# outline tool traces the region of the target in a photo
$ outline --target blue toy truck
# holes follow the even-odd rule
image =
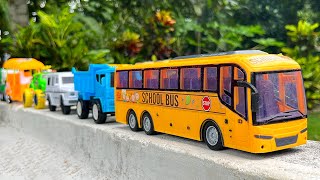
[[[88,118],[89,111],[92,110],[92,115],[95,123],[100,124],[105,122],[107,118],[107,114],[114,115],[115,110],[114,105],[114,77],[115,67],[104,64],[89,64],[89,71],[78,71],[73,67],[72,72],[74,75],[74,86],[76,91],[78,91],[77,114],[80,119],[84,119]]]

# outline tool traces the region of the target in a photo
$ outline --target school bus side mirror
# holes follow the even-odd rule
[[[250,88],[252,92],[251,95],[251,108],[252,112],[257,112],[259,108],[259,94],[257,89],[252,84],[245,81],[236,81],[236,85],[240,87],[243,87]]]

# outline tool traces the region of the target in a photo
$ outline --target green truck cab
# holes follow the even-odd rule
[[[44,92],[46,89],[46,79],[44,77],[45,73],[35,73],[33,76],[32,80],[30,84],[30,88],[34,90],[42,90]]]

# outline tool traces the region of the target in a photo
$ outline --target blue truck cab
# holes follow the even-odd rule
[[[78,71],[74,68],[72,68],[72,72],[74,75],[74,85],[75,89],[78,93],[77,112],[78,118],[83,119],[88,118],[89,112],[92,109],[92,116],[96,124],[106,123],[105,122],[108,114],[114,115],[115,110],[114,103],[114,77],[115,67],[104,64],[89,64],[89,71]]]

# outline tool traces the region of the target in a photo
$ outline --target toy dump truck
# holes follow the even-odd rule
[[[80,119],[88,118],[89,111],[92,110],[92,115],[95,123],[100,124],[105,122],[108,114],[114,115],[114,77],[115,67],[104,64],[90,64],[88,71],[77,71],[73,67],[72,72],[74,75],[74,80],[75,90],[78,91],[77,114]]]
[[[70,72],[59,72],[55,73],[50,73],[45,75],[46,81],[46,98],[48,102],[49,110],[51,111],[55,111],[57,106],[60,106],[63,114],[70,114],[71,108],[71,106],[75,106],[77,104],[78,98],[78,94],[74,89],[74,75]]]
[[[30,102],[32,106],[32,99],[31,97],[31,101],[29,97],[24,96],[24,94],[25,90],[29,88],[31,81],[33,76],[31,75],[35,72],[41,72],[41,70],[45,67],[43,63],[33,58],[12,58],[8,60],[3,64],[3,68],[9,70],[10,72],[11,73],[7,73],[6,80],[6,88],[5,86],[6,100],[9,104],[13,101],[24,101],[25,106],[30,104]],[[39,104],[42,106],[38,106],[38,102],[39,103],[43,103],[44,104],[43,100],[44,96],[44,94],[39,92],[40,91],[36,91],[35,94],[34,99],[36,104],[36,108],[44,106],[45,105]],[[26,99],[29,98],[28,100]]]

